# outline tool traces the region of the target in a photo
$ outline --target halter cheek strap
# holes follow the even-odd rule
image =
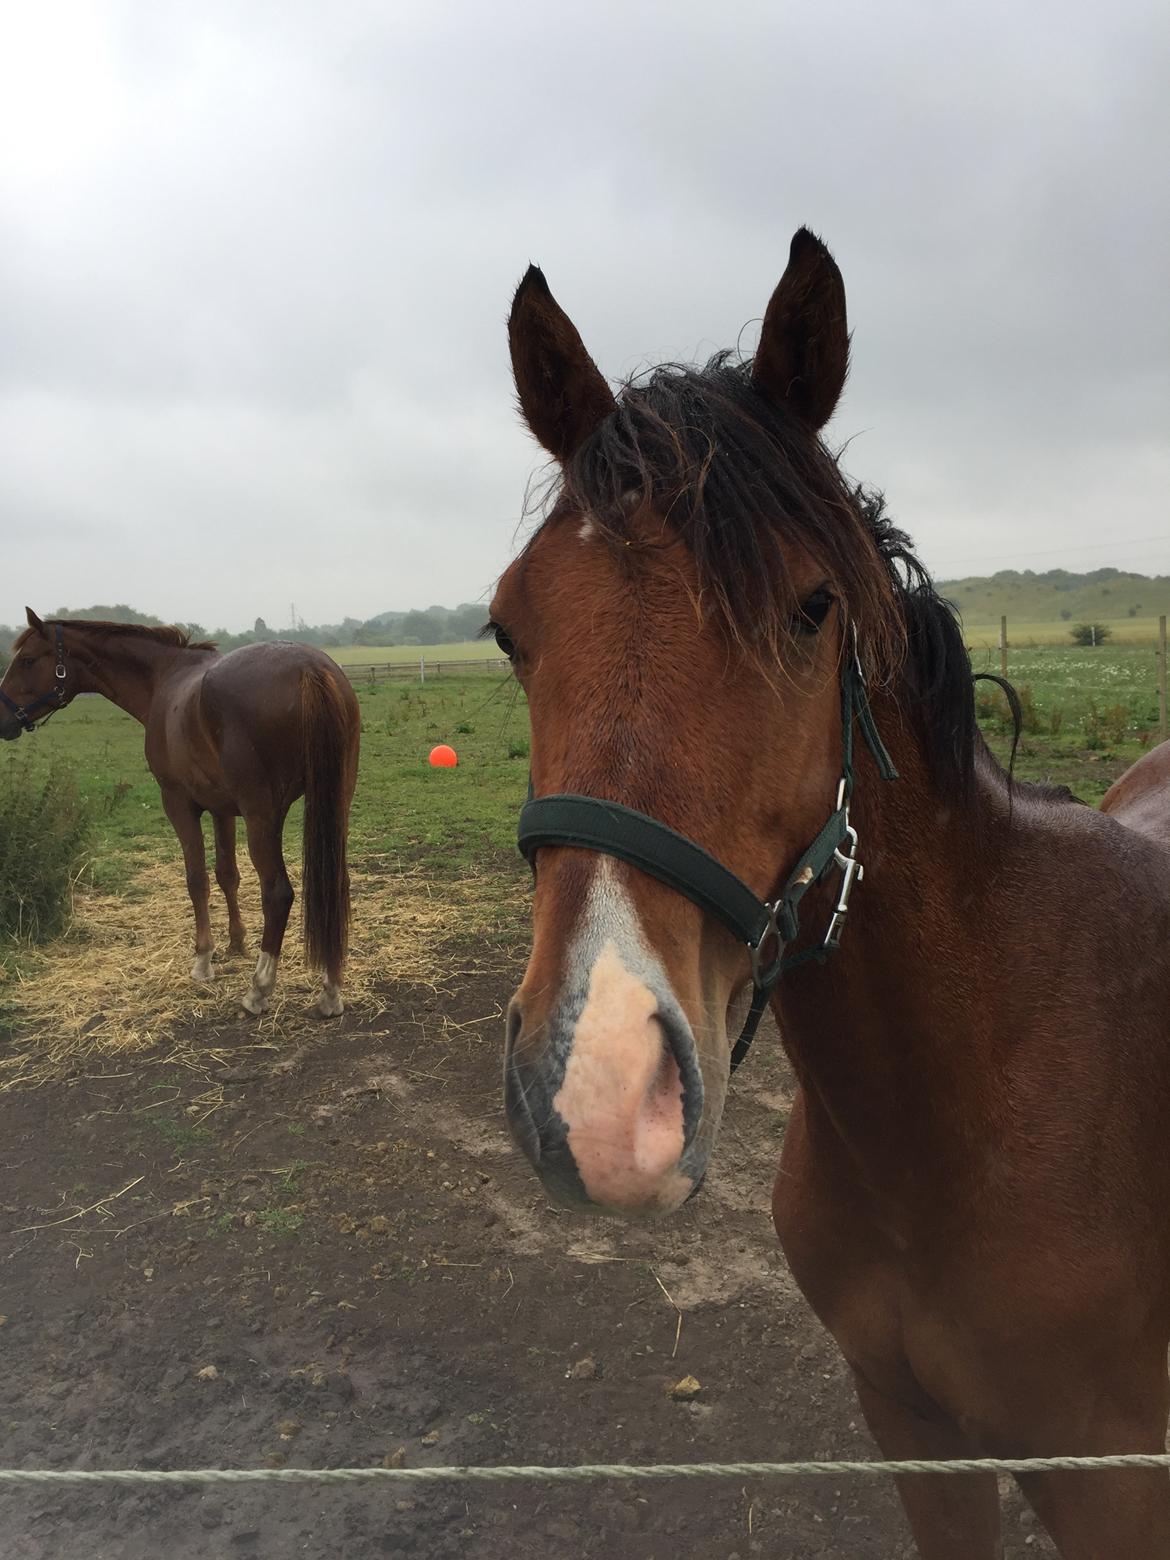
[[[854,883],[861,880],[864,871],[857,855],[858,837],[848,815],[853,786],[853,734],[856,721],[885,781],[899,777],[875,725],[856,648],[842,673],[842,770],[834,811],[789,874],[777,899],[766,902],[704,848],[652,817],[614,802],[569,793],[529,799],[519,815],[518,846],[535,871],[536,852],[544,845],[579,847],[622,859],[666,884],[721,921],[749,949],[753,995],[744,1026],[731,1053],[731,1071],[735,1071],[747,1054],[772,991],[784,972],[810,960],[822,961],[839,946]],[[806,892],[835,866],[843,873],[835,907],[823,938],[816,946],[786,955],[784,951],[799,935],[799,906]]]
[[[63,641],[63,625],[58,623],[53,625],[55,633],[56,663],[52,688],[26,705],[20,705],[0,688],[0,703],[12,712],[24,731],[34,732],[38,726],[37,712],[49,706],[48,715],[41,717],[42,721],[66,703],[66,683],[67,675],[66,656]]]

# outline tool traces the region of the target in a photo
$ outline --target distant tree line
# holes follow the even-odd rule
[[[432,645],[460,642],[474,638],[488,617],[483,604],[466,603],[452,609],[436,605],[426,609],[401,612],[389,611],[365,620],[347,616],[340,624],[307,625],[299,622],[295,628],[270,628],[262,617],[256,617],[252,628],[235,634],[224,628],[210,629],[195,621],[177,623],[196,640],[213,640],[224,651],[252,643],[276,640],[291,640],[327,648],[348,645]],[[124,604],[98,605],[81,609],[60,608],[47,616],[62,619],[90,619],[160,626],[164,620]],[[24,626],[12,627],[0,623],[0,653],[6,650]]]
[[[1109,566],[1078,573],[1056,568],[1044,571],[1022,570],[1000,570],[988,577],[995,585],[1049,585],[1058,591],[1073,591],[1094,585],[1106,584],[1116,580],[1124,581],[1145,579],[1146,577]],[[1162,582],[1166,576],[1153,576],[1153,582]]]

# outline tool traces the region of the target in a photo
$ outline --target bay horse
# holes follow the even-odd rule
[[[194,981],[210,981],[215,975],[202,814],[213,815],[217,880],[228,906],[230,951],[245,952],[245,931],[237,899],[236,818],[243,816],[251,859],[260,881],[264,924],[259,957],[242,1006],[256,1016],[268,1008],[293,897],[282,846],[284,820],[294,800],[305,797],[303,848],[303,924],[307,959],[325,975],[314,1012],[326,1018],[342,1014],[341,984],[350,917],[347,833],[359,752],[360,710],[350,682],[328,655],[307,645],[276,642],[251,644],[222,656],[212,642],[193,643],[183,630],[87,620],[44,621],[27,608],[28,627],[18,638],[0,688],[0,737],[11,739],[34,729],[80,693],[99,692],[144,724],[146,763],[160,786],[164,809],[181,844],[195,921]]]
[[[515,294],[508,329],[519,406],[531,431],[558,464],[555,502],[498,584],[490,618],[530,704],[532,799],[521,817],[521,842],[535,869],[532,954],[507,1016],[504,1100],[514,1135],[554,1198],[571,1207],[633,1217],[674,1211],[702,1184],[729,1089],[729,1012],[750,987],[753,1016],[769,1000],[798,1082],[773,1191],[773,1221],[796,1281],[850,1364],[864,1416],[882,1452],[892,1459],[1164,1452],[1170,1386],[1170,794],[1164,785],[1145,811],[1106,816],[1053,789],[1011,781],[976,730],[970,666],[955,617],[879,500],[849,486],[820,436],[845,384],[849,347],[843,279],[825,245],[802,228],[766,310],[755,360],[663,367],[613,393],[535,267]],[[1027,1474],[1019,1482],[1065,1560],[1165,1560],[1170,1553],[1170,1481],[1162,1471]],[[901,1477],[899,1490],[923,1560],[989,1560],[1000,1552],[1000,1513],[993,1475]]]

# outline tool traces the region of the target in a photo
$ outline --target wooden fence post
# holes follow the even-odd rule
[[[1158,681],[1159,695],[1159,728],[1161,741],[1166,741],[1168,736],[1167,711],[1167,617],[1164,613],[1159,619]]]
[[[1008,651],[1007,618],[1004,614],[1000,620],[1000,636],[999,640],[1000,658],[1000,675],[1006,679],[1008,675]]]

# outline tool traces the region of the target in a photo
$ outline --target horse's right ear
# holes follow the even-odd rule
[[[585,348],[578,331],[552,296],[541,270],[530,265],[515,294],[508,323],[511,360],[520,408],[530,430],[547,451],[563,463],[570,459],[587,437],[614,408],[616,400],[602,375]]]
[[[31,608],[26,606],[26,618],[29,627],[42,635],[47,639],[49,637],[44,623]]]

